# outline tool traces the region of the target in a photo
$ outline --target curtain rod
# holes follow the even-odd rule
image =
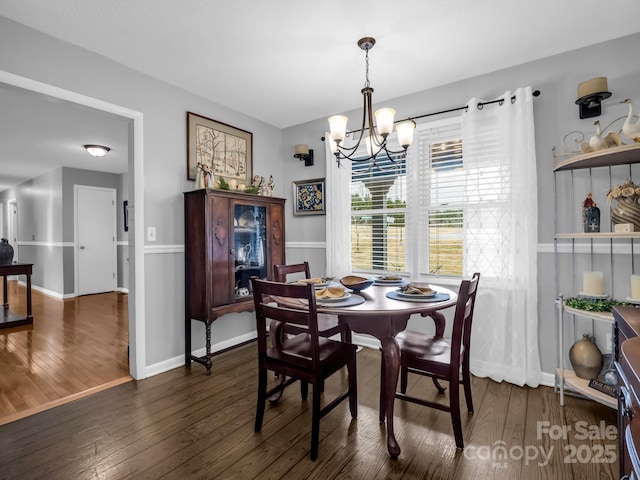
[[[413,117],[408,117],[402,120],[395,120],[393,124],[410,120],[414,120],[430,116],[432,116],[468,109],[468,105],[464,105],[464,106],[452,108],[445,110],[429,113]],[[480,110],[485,105],[496,103],[503,103],[505,98],[501,98],[485,102],[479,102],[477,105]],[[537,97],[541,94],[540,90],[536,90],[532,92],[533,97]],[[348,134],[355,133],[360,131],[360,129],[346,132]],[[514,94],[511,98],[512,103],[516,98]]]

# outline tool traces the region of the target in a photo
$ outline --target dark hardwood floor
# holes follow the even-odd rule
[[[0,329],[0,425],[131,380],[127,356],[128,336],[128,296],[117,292],[79,297],[63,301],[32,290],[33,325],[4,329]],[[10,310],[19,313],[26,313],[26,290],[16,281],[10,281],[8,287],[8,297]]]
[[[358,419],[351,419],[346,401],[321,420],[319,458],[313,463],[309,458],[310,436],[310,401],[301,401],[297,384],[289,387],[278,405],[267,407],[262,433],[253,433],[256,395],[256,344],[252,343],[215,356],[211,376],[207,376],[202,366],[183,367],[137,382],[129,382],[0,427],[0,479],[306,479],[618,479],[616,439],[603,439],[599,427],[615,425],[615,411],[589,401],[569,397],[564,408],[559,407],[557,394],[549,387],[531,389],[474,377],[473,386],[475,415],[463,414],[464,451],[456,450],[448,413],[396,401],[396,434],[403,451],[397,461],[387,456],[385,427],[378,422],[378,405],[380,352],[365,347],[358,355]],[[439,398],[429,378],[410,378],[410,389]],[[346,375],[336,375],[326,382],[327,397],[341,387]],[[602,453],[612,450],[616,458],[609,458]],[[590,436],[583,433],[586,427],[592,428]]]

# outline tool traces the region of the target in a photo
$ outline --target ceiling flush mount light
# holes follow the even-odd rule
[[[93,156],[98,157],[102,157],[106,155],[110,150],[110,148],[105,146],[97,145],[84,145],[84,148]]]
[[[596,117],[601,115],[601,101],[608,98],[612,95],[608,90],[607,81],[607,77],[597,77],[581,83],[578,86],[578,98],[575,103],[579,105],[579,113],[580,119]]]
[[[313,149],[309,149],[308,145],[304,144],[295,144],[295,152],[294,157],[305,161],[305,166],[314,166],[314,153]]]
[[[395,151],[390,149],[387,144],[387,138],[393,130],[395,110],[391,108],[382,108],[373,113],[372,108],[372,94],[374,89],[370,87],[369,76],[369,51],[375,44],[375,39],[371,37],[363,37],[358,42],[358,46],[365,51],[366,74],[364,87],[361,91],[364,101],[362,122],[359,137],[355,145],[348,147],[343,145],[344,138],[353,132],[347,132],[347,117],[339,115],[333,116],[328,119],[330,127],[331,151],[335,155],[339,165],[341,159],[347,159],[358,162],[371,161],[375,166],[377,158],[389,159],[393,162],[400,160],[406,156],[407,149],[412,143],[415,124],[413,120],[404,121],[396,126],[398,142],[402,149]],[[362,142],[366,145],[368,157],[364,158],[353,157]],[[375,115],[377,126],[373,121]]]

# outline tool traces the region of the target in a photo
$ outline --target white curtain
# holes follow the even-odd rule
[[[351,171],[349,161],[343,161],[339,169],[335,157],[331,152],[329,141],[329,134],[325,132],[326,172],[325,186],[326,232],[326,275],[340,278],[351,273],[352,264],[351,259],[351,202],[350,187]]]
[[[471,369],[474,375],[534,387],[540,385],[541,371],[538,342],[537,291],[537,190],[532,91],[530,86],[515,91],[515,100],[511,100],[512,92],[507,91],[500,97],[506,100],[499,104],[491,104],[478,107],[479,99],[471,99],[463,116],[462,128],[466,177],[465,182],[466,205],[464,212],[464,275],[468,277],[477,271],[481,273],[472,332],[471,357]]]

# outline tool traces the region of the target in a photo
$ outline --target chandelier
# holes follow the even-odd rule
[[[374,90],[370,85],[369,78],[369,51],[375,44],[375,39],[371,37],[364,37],[357,42],[358,46],[365,51],[366,74],[364,87],[361,91],[364,101],[362,122],[359,137],[356,143],[350,147],[343,146],[343,142],[346,136],[354,132],[347,132],[348,117],[340,115],[331,116],[328,120],[330,127],[330,144],[331,152],[335,155],[339,166],[341,159],[347,159],[354,162],[372,161],[373,165],[377,166],[376,159],[383,159],[395,162],[405,158],[407,150],[412,143],[415,124],[413,120],[404,121],[396,126],[397,138],[402,150],[391,150],[387,143],[388,136],[393,131],[395,110],[391,108],[382,108],[372,113],[372,94]],[[365,144],[367,151],[368,157],[355,156],[361,143]],[[375,115],[377,125],[372,121]]]

